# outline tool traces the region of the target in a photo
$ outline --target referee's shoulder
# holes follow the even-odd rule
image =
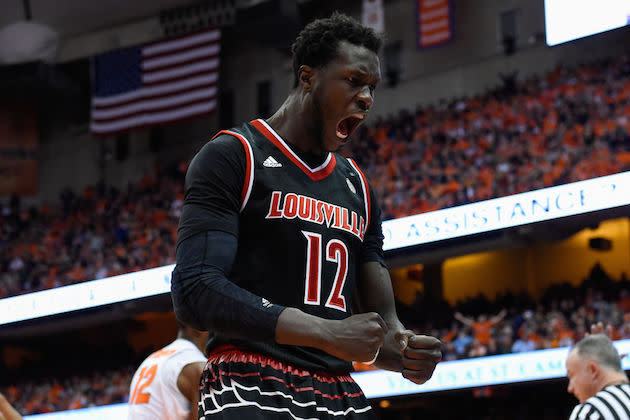
[[[615,420],[611,418],[604,416],[597,407],[597,406],[601,404],[601,401],[594,400],[598,397],[594,396],[583,403],[576,406],[571,415],[569,420]]]
[[[583,404],[579,404],[575,406],[571,413],[569,420],[575,420],[579,417],[577,417],[582,408]]]
[[[605,388],[576,407],[570,416],[570,420],[614,420],[630,418],[630,387],[626,384],[624,385],[612,385]]]

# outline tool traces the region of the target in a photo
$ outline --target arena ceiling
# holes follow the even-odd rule
[[[207,4],[209,1],[191,0],[97,0],[0,0],[0,27],[19,21],[27,20],[29,8],[32,20],[50,27],[59,33],[62,38],[74,36],[126,23],[156,15],[161,11],[196,4]],[[245,3],[257,3],[249,1]]]

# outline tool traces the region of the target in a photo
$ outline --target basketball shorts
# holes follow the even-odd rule
[[[220,420],[294,419],[353,419],[372,420],[376,419],[371,407],[360,388],[348,374],[338,375],[307,371],[270,357],[245,349],[228,346],[222,346],[212,351],[202,375],[200,385],[199,420]]]

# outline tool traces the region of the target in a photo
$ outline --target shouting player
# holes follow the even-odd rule
[[[177,263],[172,279],[172,297],[177,317],[199,329],[208,329],[216,333],[201,383],[199,411],[200,419],[327,418],[374,418],[373,412],[363,393],[350,377],[351,361],[370,362],[381,368],[401,372],[404,377],[420,385],[430,378],[441,356],[439,339],[407,331],[397,317],[389,274],[384,263],[380,210],[373,189],[356,163],[336,153],[349,139],[370,112],[381,76],[378,54],[382,41],[372,30],[343,15],[337,14],[312,22],[301,31],[293,46],[294,87],[278,111],[267,120],[258,119],[219,133],[193,158],[186,176],[185,199],[178,232]]]

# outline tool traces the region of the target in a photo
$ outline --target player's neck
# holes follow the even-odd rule
[[[302,151],[316,155],[326,155],[325,151],[321,150],[321,141],[313,134],[317,131],[314,128],[312,105],[304,96],[297,92],[292,92],[287,98],[280,108],[269,118],[266,121],[283,139]]]

